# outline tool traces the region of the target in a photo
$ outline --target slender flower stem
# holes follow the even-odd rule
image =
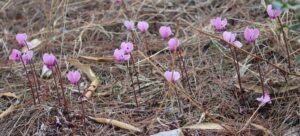
[[[260,62],[259,60],[257,66],[259,73],[260,78],[262,89],[262,90],[263,95],[265,91],[264,90],[264,79],[261,69],[259,61]],[[257,54],[258,55],[259,55],[259,51],[258,48],[259,48],[254,41],[254,45],[255,51]]]
[[[285,31],[284,32],[283,24],[280,18],[281,17],[277,17],[277,19],[281,28],[280,30],[281,30],[283,35],[285,47],[286,48],[286,52],[288,60],[288,66],[289,72],[291,72],[291,68],[290,55],[288,45],[288,43]]]
[[[234,48],[233,50],[230,46],[231,54],[232,52],[233,61],[237,75],[238,79],[239,89],[240,87],[240,91],[241,93],[243,89],[242,88],[241,79],[240,74],[238,61],[236,51]]]
[[[58,99],[59,106],[61,106],[60,98],[60,94],[58,90],[58,84],[57,86],[56,75],[57,75],[56,72],[58,71],[54,70],[53,71],[54,75],[53,78],[55,83],[55,87]]]
[[[38,103],[40,103],[39,92],[37,91],[41,90],[40,87],[40,85],[38,79],[36,75],[37,75],[36,72],[34,65],[29,61],[29,65],[31,70],[33,73],[32,73],[34,81],[36,87],[36,91],[37,95]],[[27,41],[24,41],[25,44],[29,52],[30,49],[27,43]]]
[[[172,66],[171,70],[172,72],[171,78],[172,80],[174,76],[172,75],[174,75],[175,67],[175,58],[176,52],[171,52]],[[182,109],[179,98],[179,96],[176,89],[174,87],[173,89],[177,98],[178,104],[178,108],[179,106],[180,111],[183,111],[180,109]]]
[[[26,76],[29,83],[30,89],[31,87],[31,92],[33,99],[34,105],[36,105],[35,98],[36,100],[35,95],[31,82],[29,78],[29,73],[28,75],[27,69],[23,61],[22,57],[21,56],[21,61],[25,70]]]
[[[127,68],[129,72],[130,78],[132,83],[131,87],[132,86],[134,93],[135,100],[137,108],[138,107],[139,107],[137,99],[137,97],[134,85],[132,74],[130,67],[129,69],[129,64],[127,64]]]
[[[177,52],[177,54],[178,54],[183,66],[184,71],[186,78],[189,89],[189,90],[192,94],[191,86],[189,80],[190,82],[189,78],[186,68],[184,59],[183,58],[183,57],[180,52]]]
[[[83,100],[83,91],[82,94],[80,90],[80,86],[81,85],[77,84],[79,93],[80,95],[81,111],[82,111],[82,123],[85,129],[85,114]]]
[[[61,89],[63,96],[62,94],[63,97],[65,110],[67,111],[68,109],[68,102],[66,101],[64,89],[63,83],[61,75],[61,72],[59,67],[57,63],[55,66],[58,77],[59,75],[60,86],[61,84]]]
[[[41,91],[40,86],[38,79],[36,75],[36,72],[34,66],[30,61],[29,63],[29,67],[30,65],[31,71],[34,73],[32,73],[34,80],[36,87],[37,85],[36,91],[37,95],[38,103],[40,103],[40,99],[39,96],[40,98],[39,91],[40,89]]]
[[[182,114],[183,112],[183,111],[179,98],[178,92],[176,88],[173,88],[176,96],[177,98],[177,99],[179,110]]]
[[[139,72],[136,70],[134,57],[133,56],[131,52],[130,54],[132,62],[133,69],[134,71],[134,75],[135,75],[137,79],[138,89],[140,90],[138,90],[140,97],[141,95],[140,83],[139,78]]]

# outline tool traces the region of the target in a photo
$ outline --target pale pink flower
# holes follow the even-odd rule
[[[259,30],[257,29],[253,29],[246,27],[245,31],[244,32],[244,38],[248,41],[246,42],[251,43],[255,42],[256,38],[257,39],[259,35]]]
[[[125,20],[124,23],[125,28],[126,27],[128,31],[132,31],[134,28],[134,21],[129,20]]]
[[[167,26],[161,26],[159,30],[159,32],[161,36],[164,40],[167,40],[172,33],[171,28]]]
[[[227,24],[227,20],[225,17],[223,20],[219,17],[218,17],[214,19],[213,19],[210,21],[212,26],[214,27],[216,31],[220,31],[224,30]]]
[[[224,33],[223,31],[223,39],[227,42],[236,46],[239,48],[241,48],[243,46],[241,42],[237,41],[236,40],[236,33],[229,32],[225,31]]]
[[[267,6],[267,14],[268,14],[270,19],[274,19],[278,17],[279,16],[281,16],[279,15],[283,12],[282,11],[281,9],[273,9],[272,5],[271,4]]]
[[[121,5],[122,1],[123,0],[115,0],[115,4],[118,6]]]
[[[45,65],[50,69],[53,69],[51,68],[55,66],[57,62],[56,57],[52,54],[45,53],[43,56],[43,60]]]
[[[79,80],[80,80],[81,76],[80,72],[76,70],[77,71],[72,70],[74,71],[69,71],[67,75],[67,79],[69,80],[71,84],[75,86],[75,84],[76,86]]]
[[[179,72],[175,71],[167,71],[164,73],[164,77],[165,77],[167,81],[171,82],[175,82],[176,81],[181,77]]]
[[[18,49],[13,49],[11,55],[10,53],[9,60],[11,60],[17,62],[19,62],[21,57],[21,53],[22,55],[21,51],[17,50]]]
[[[168,45],[169,51],[174,52],[176,52],[179,42],[177,38],[172,38],[168,41]]]
[[[148,30],[149,26],[149,24],[145,21],[142,21],[138,22],[137,26],[139,30],[143,33],[144,33]]]
[[[236,39],[236,33],[229,32],[225,31],[224,33],[223,31],[223,39],[229,43],[233,43]]]
[[[241,48],[243,46],[241,42],[237,41],[233,41],[235,42],[233,44],[239,48]]]
[[[270,96],[268,92],[265,92],[264,95],[258,98],[255,99],[258,101],[259,101],[261,106],[263,106],[267,103],[271,104],[272,103],[271,100]]]
[[[117,63],[122,63],[120,62],[126,61],[130,59],[130,55],[129,54],[125,54],[125,51],[122,49],[115,49],[114,54],[113,53],[114,58]]]
[[[120,46],[121,49],[125,51],[125,54],[130,54],[133,50],[134,48],[132,43],[130,42],[122,42]]]
[[[27,34],[25,33],[21,33],[16,35],[16,40],[20,46],[24,47],[25,45],[26,47],[27,38]]]
[[[22,59],[25,65],[27,65],[29,63],[33,56],[33,51],[30,50],[22,54]]]

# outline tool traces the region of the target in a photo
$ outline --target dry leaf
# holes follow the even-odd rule
[[[4,96],[8,97],[12,97],[18,99],[20,98],[14,93],[8,92],[4,92],[6,93],[0,93],[0,97]]]
[[[42,47],[38,45],[41,45],[42,42],[38,39],[32,39],[34,40],[30,41],[32,44],[32,45],[31,49],[33,50],[37,50]],[[21,52],[25,52],[29,50],[28,49],[27,47],[23,47],[21,50],[23,51]]]
[[[0,114],[0,121],[2,119],[6,116],[13,112],[16,108],[18,106],[11,105],[10,107],[5,110],[5,111]]]
[[[142,132],[142,130],[129,124],[121,122],[116,120],[104,118],[96,118],[89,116],[90,119],[96,121],[98,123],[108,124],[111,125],[121,128],[131,131],[138,132]]]
[[[209,130],[213,130],[211,129],[216,130],[224,130],[224,127],[219,124],[215,123],[201,123],[199,124],[192,125],[190,126],[184,127],[182,128],[191,129],[196,129]]]
[[[114,58],[110,57],[99,57],[85,56],[79,56],[80,59],[83,59],[89,61],[104,62],[114,62]]]
[[[86,74],[90,81],[92,81],[85,94],[85,98],[87,98],[87,99],[91,97],[96,91],[97,87],[98,87],[100,82],[98,78],[97,78],[95,74],[91,69],[90,65],[80,63],[79,60],[75,59],[69,59],[70,64],[81,70],[82,72]]]
[[[251,123],[251,127],[252,126],[264,132],[265,134],[265,136],[271,135],[274,136],[274,134],[272,134],[272,132],[266,128],[262,126],[257,124]]]
[[[152,136],[184,136],[182,133],[181,129],[173,129],[175,130],[166,131],[157,133],[158,134],[149,135]]]

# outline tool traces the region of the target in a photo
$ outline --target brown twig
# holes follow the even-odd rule
[[[132,84],[133,85],[131,85],[133,89],[135,101],[137,107],[139,107],[137,99],[136,91],[135,90],[134,83],[131,70],[129,66],[129,64],[125,65],[127,66],[127,71],[128,69],[130,77]],[[133,64],[134,66],[134,63]]]
[[[58,65],[58,62],[55,66],[57,74],[59,77],[59,79],[61,87],[62,94],[64,102],[64,107],[67,112],[68,110],[68,103],[65,97],[65,95],[63,83],[60,69]]]

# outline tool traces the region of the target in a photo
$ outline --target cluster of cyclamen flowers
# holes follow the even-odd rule
[[[28,78],[30,85],[31,87],[31,82],[28,74],[27,73],[26,65],[29,64],[34,77],[33,76],[35,86],[37,83],[37,87],[35,87],[40,89],[38,76],[35,75],[37,75],[33,64],[30,64],[30,62],[33,57],[32,45],[28,40],[27,38],[27,34],[23,33],[21,34],[17,34],[16,36],[16,40],[19,46],[22,47],[24,47],[28,50],[24,52],[22,52],[17,49],[13,49],[9,57],[9,59],[17,63],[21,61],[22,62]],[[62,85],[63,83],[61,77],[59,68],[57,65],[57,60],[55,56],[53,54],[45,53],[42,58],[44,63],[44,67],[45,67],[50,70],[56,72],[55,74],[59,75],[60,81]],[[80,79],[80,75],[79,71],[70,71],[69,73],[68,71],[67,77],[71,84],[76,85]],[[37,98],[39,101],[39,94],[37,88],[35,91],[31,88],[33,98],[35,99],[36,97],[35,93],[36,95],[37,93]],[[63,88],[60,89],[62,89],[62,93],[64,93]],[[56,89],[58,88],[56,84]],[[57,94],[58,96],[59,98],[59,94]],[[35,102],[35,100],[34,99],[34,104]]]
[[[255,46],[255,41],[258,37],[260,33],[259,30],[260,29],[254,28],[246,27],[244,31],[243,35],[248,44],[254,44]],[[237,33],[225,31],[223,33],[223,40],[230,44],[234,45],[239,48],[242,48],[243,44],[239,41],[236,40]],[[221,32],[224,30],[225,30],[227,24],[227,20],[225,17],[222,21],[222,18],[218,17],[216,18],[215,18],[210,21],[212,26],[214,27],[215,31],[220,32]],[[281,15],[282,11],[281,9],[273,9],[272,5],[268,5],[267,8],[267,14],[268,14],[270,19],[275,19]],[[271,100],[268,92],[264,92],[263,96],[256,99],[263,105],[267,103],[271,103]],[[235,61],[237,61],[236,59]]]
[[[119,48],[115,49],[113,55],[116,63],[121,63],[125,61],[129,61],[129,60],[131,56],[131,52],[133,51],[134,47],[133,43],[129,42],[122,42]],[[172,35],[172,31],[170,27],[168,26],[161,26],[159,30],[160,35],[164,41],[168,40],[168,48],[170,52],[176,52],[179,42],[177,38],[168,38]],[[167,80],[167,81],[174,82],[180,78],[180,73],[176,71],[166,71],[164,74],[164,75]],[[140,21],[139,23],[138,21],[137,27],[141,33],[145,33],[148,30],[149,26],[148,22],[144,21]],[[124,25],[129,32],[133,31],[135,28],[135,22],[130,20],[126,20],[125,22],[124,20]]]

